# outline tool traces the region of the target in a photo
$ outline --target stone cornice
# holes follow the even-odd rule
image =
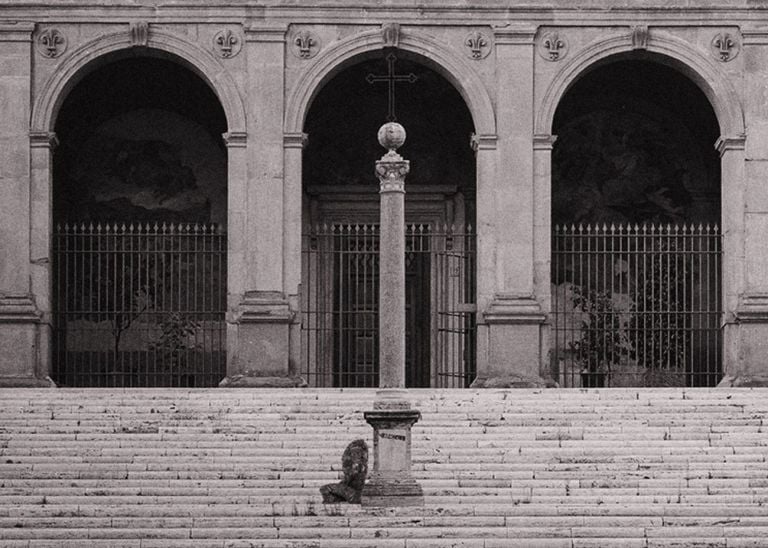
[[[0,42],[32,42],[32,34],[35,29],[35,24],[31,22],[18,22],[16,23],[0,22]]]
[[[300,133],[284,133],[284,148],[296,148],[303,149],[306,145],[308,141],[308,134],[302,132]]]
[[[258,23],[245,27],[245,38],[246,42],[268,42],[285,43],[288,25],[283,23]]]
[[[744,150],[746,143],[746,135],[739,135],[737,136],[720,136],[714,145],[720,156],[722,157],[726,152],[734,150]]]
[[[247,132],[232,131],[234,132],[227,132],[222,134],[222,139],[223,137],[225,143],[228,148],[243,148],[247,146]]]
[[[557,135],[545,134],[537,134],[533,136],[533,150],[547,150],[552,151],[553,146],[557,139]]]
[[[55,133],[42,131],[32,131],[29,135],[31,148],[48,148],[52,150],[58,146],[59,142]]]

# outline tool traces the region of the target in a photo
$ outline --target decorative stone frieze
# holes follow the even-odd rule
[[[309,59],[315,56],[320,51],[321,47],[319,38],[312,32],[308,30],[301,30],[294,35],[291,41],[292,45],[291,50],[296,57],[303,59]]]
[[[491,43],[489,38],[484,33],[476,31],[469,34],[465,39],[464,44],[466,48],[468,56],[472,59],[478,60],[486,57],[489,55],[491,48]]]
[[[739,46],[738,39],[729,33],[725,32],[716,35],[713,39],[711,43],[712,50],[720,61],[725,62],[733,60],[738,54],[740,49]]]
[[[649,35],[649,28],[645,25],[640,25],[632,27],[632,50],[643,50],[647,49],[648,45]]]
[[[237,34],[230,29],[225,29],[216,33],[213,38],[214,50],[220,58],[232,58],[238,54],[242,45],[242,40]]]
[[[398,47],[400,39],[401,31],[400,24],[396,23],[386,23],[382,25],[382,32],[383,47]]]
[[[549,32],[542,35],[538,45],[538,50],[541,57],[546,60],[551,61],[558,61],[562,59],[566,56],[568,49],[567,41],[558,32]]]
[[[41,31],[38,36],[36,41],[38,50],[42,56],[49,58],[57,58],[67,49],[67,39],[57,28],[48,28]]]
[[[130,39],[132,47],[145,47],[148,45],[149,37],[149,24],[145,21],[131,22],[129,28]]]

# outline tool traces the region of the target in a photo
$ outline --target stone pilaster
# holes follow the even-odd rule
[[[33,207],[31,193],[31,163],[29,127],[31,103],[32,34],[35,28],[33,23],[1,23],[0,28],[0,119],[0,199],[3,209],[0,219],[0,349],[0,385],[35,385],[48,374],[40,365],[40,312],[37,302],[39,298],[49,298],[47,287],[41,296],[33,294],[30,241],[31,227],[34,222],[30,215],[50,215]],[[33,258],[43,264],[50,258],[47,248],[41,256]],[[51,223],[42,218],[42,223],[49,227]]]
[[[534,158],[532,142],[533,122],[534,28],[498,28],[495,33],[495,45],[497,72],[497,120],[498,136],[495,149],[494,176],[490,181],[482,180],[482,149],[478,148],[478,310],[478,376],[474,386],[540,385],[545,315],[540,304],[542,296],[535,291],[542,286],[536,283],[534,224]]]
[[[286,25],[260,24],[247,28],[244,49],[247,66],[247,142],[230,144],[230,170],[236,162],[238,171],[230,175],[230,227],[230,251],[228,341],[228,378],[222,383],[231,386],[280,386],[300,384],[290,366],[291,326],[296,316],[296,287],[292,306],[286,291],[284,272],[285,232],[284,137],[283,133],[284,61]]]

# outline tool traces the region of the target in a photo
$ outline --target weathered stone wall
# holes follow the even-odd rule
[[[766,375],[761,344],[768,339],[768,256],[763,247],[768,231],[768,192],[762,182],[766,169],[768,33],[763,30],[768,1],[612,0],[528,0],[511,5],[500,0],[470,1],[359,0],[355,3],[327,0],[313,2],[232,0],[228,2],[177,1],[45,3],[35,0],[21,0],[0,7],[0,92],[2,96],[0,184],[0,347],[8,350],[0,360],[0,376],[38,378],[48,371],[51,180],[50,157],[57,111],[69,90],[91,69],[120,56],[160,55],[197,71],[219,97],[227,118],[229,261],[228,337],[230,372],[282,376],[294,373],[299,354],[297,312],[300,279],[301,182],[304,118],[318,89],[347,64],[378,53],[385,46],[397,46],[444,76],[463,96],[474,121],[477,170],[479,367],[481,376],[537,376],[548,361],[546,320],[549,309],[549,284],[552,121],[559,101],[581,74],[600,63],[619,58],[643,58],[667,64],[696,82],[712,104],[720,125],[723,199],[726,368],[729,374]]]

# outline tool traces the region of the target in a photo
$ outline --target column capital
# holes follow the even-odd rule
[[[472,133],[470,136],[470,146],[476,153],[480,150],[495,150],[497,147],[498,136],[494,134],[479,134]]]
[[[33,33],[36,25],[32,22],[23,22],[9,23],[5,22],[0,24],[0,42],[31,42]]]
[[[533,136],[533,150],[545,150],[552,151],[553,146],[557,139],[557,135],[547,134],[537,134]]]
[[[286,40],[286,36],[288,28],[287,24],[277,24],[255,23],[245,27],[245,42],[263,42],[284,43]]]
[[[29,134],[31,148],[46,148],[53,150],[58,146],[59,142],[55,132],[39,131],[31,131]]]
[[[284,141],[284,148],[297,148],[302,149],[306,146],[309,137],[307,133],[301,132],[296,133],[285,133],[283,141]]]
[[[405,177],[409,172],[410,168],[408,160],[404,160],[400,155],[393,151],[389,151],[382,158],[376,162],[376,174],[380,182],[380,193],[396,192],[405,193]]]
[[[746,140],[746,135],[727,136],[723,135],[718,138],[714,146],[722,158],[726,152],[734,150],[745,150]]]
[[[222,133],[222,137],[225,143],[228,148],[245,148],[247,145],[247,133],[244,131],[234,131],[230,132]]]
[[[0,295],[0,323],[29,322],[38,322],[42,316],[36,306],[32,297],[28,295]]]
[[[493,28],[494,39],[496,46],[513,45],[533,46],[537,30],[535,26],[523,26],[513,27]]]

